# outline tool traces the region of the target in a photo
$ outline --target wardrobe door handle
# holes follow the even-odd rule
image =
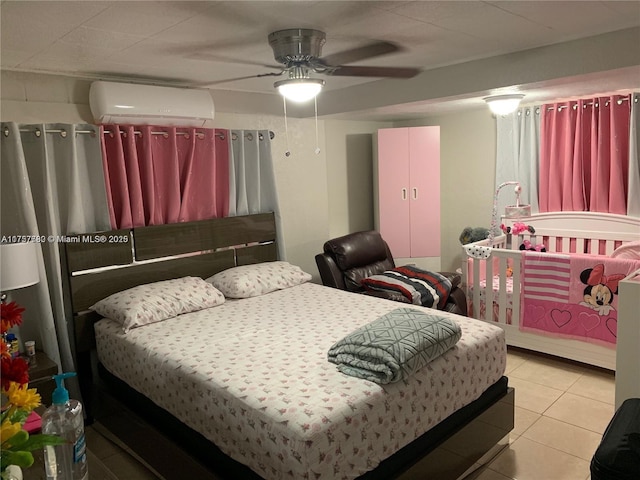
[[[406,200],[407,198],[407,190],[406,188],[402,188],[401,190],[402,194],[402,200]]]
[[[412,190],[413,190],[413,199],[416,200],[417,200],[418,196],[418,190],[415,186]]]

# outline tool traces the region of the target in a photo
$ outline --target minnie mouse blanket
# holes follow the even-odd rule
[[[640,261],[578,254],[557,254],[526,251],[523,255],[521,309],[520,329],[526,331],[530,331],[568,337],[615,347],[617,331],[618,282],[640,267]]]

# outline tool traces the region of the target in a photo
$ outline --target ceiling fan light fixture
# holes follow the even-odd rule
[[[484,98],[484,100],[488,105],[492,112],[497,115],[506,115],[515,112],[524,96],[523,94],[507,94],[505,95],[498,95]]]
[[[312,99],[318,95],[325,83],[324,80],[312,78],[293,78],[273,83],[275,88],[276,87],[279,93],[287,99],[299,103],[307,101]]]

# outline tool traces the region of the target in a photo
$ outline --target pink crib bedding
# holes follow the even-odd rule
[[[473,297],[473,285],[470,285],[468,290],[469,294],[467,298],[468,306],[468,316],[475,318],[488,319],[486,312],[486,292],[487,282],[485,278],[480,281],[480,287],[479,298],[480,296],[479,312],[474,312]],[[505,282],[507,298],[506,317],[506,323],[512,325],[513,291],[513,277],[508,277]],[[499,310],[498,297],[500,285],[500,276],[494,275],[492,285],[494,296],[492,311],[492,320],[499,323]]]
[[[621,259],[608,257],[578,254],[556,254],[532,252],[526,252],[523,257],[521,315],[520,327],[522,330],[571,338],[614,347],[616,342],[617,330],[617,293],[619,281],[640,267],[640,260]]]

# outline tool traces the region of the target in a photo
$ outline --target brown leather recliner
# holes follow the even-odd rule
[[[405,303],[410,303],[408,299],[399,293],[389,292],[367,291],[360,283],[362,279],[395,268],[395,264],[388,245],[377,231],[363,231],[350,234],[327,241],[323,247],[324,252],[315,256],[316,261],[323,284],[331,287],[358,293],[366,294]],[[467,312],[467,306],[466,295],[460,287],[461,275],[457,273],[445,272],[438,272],[451,280],[452,288],[444,310],[466,316]]]

